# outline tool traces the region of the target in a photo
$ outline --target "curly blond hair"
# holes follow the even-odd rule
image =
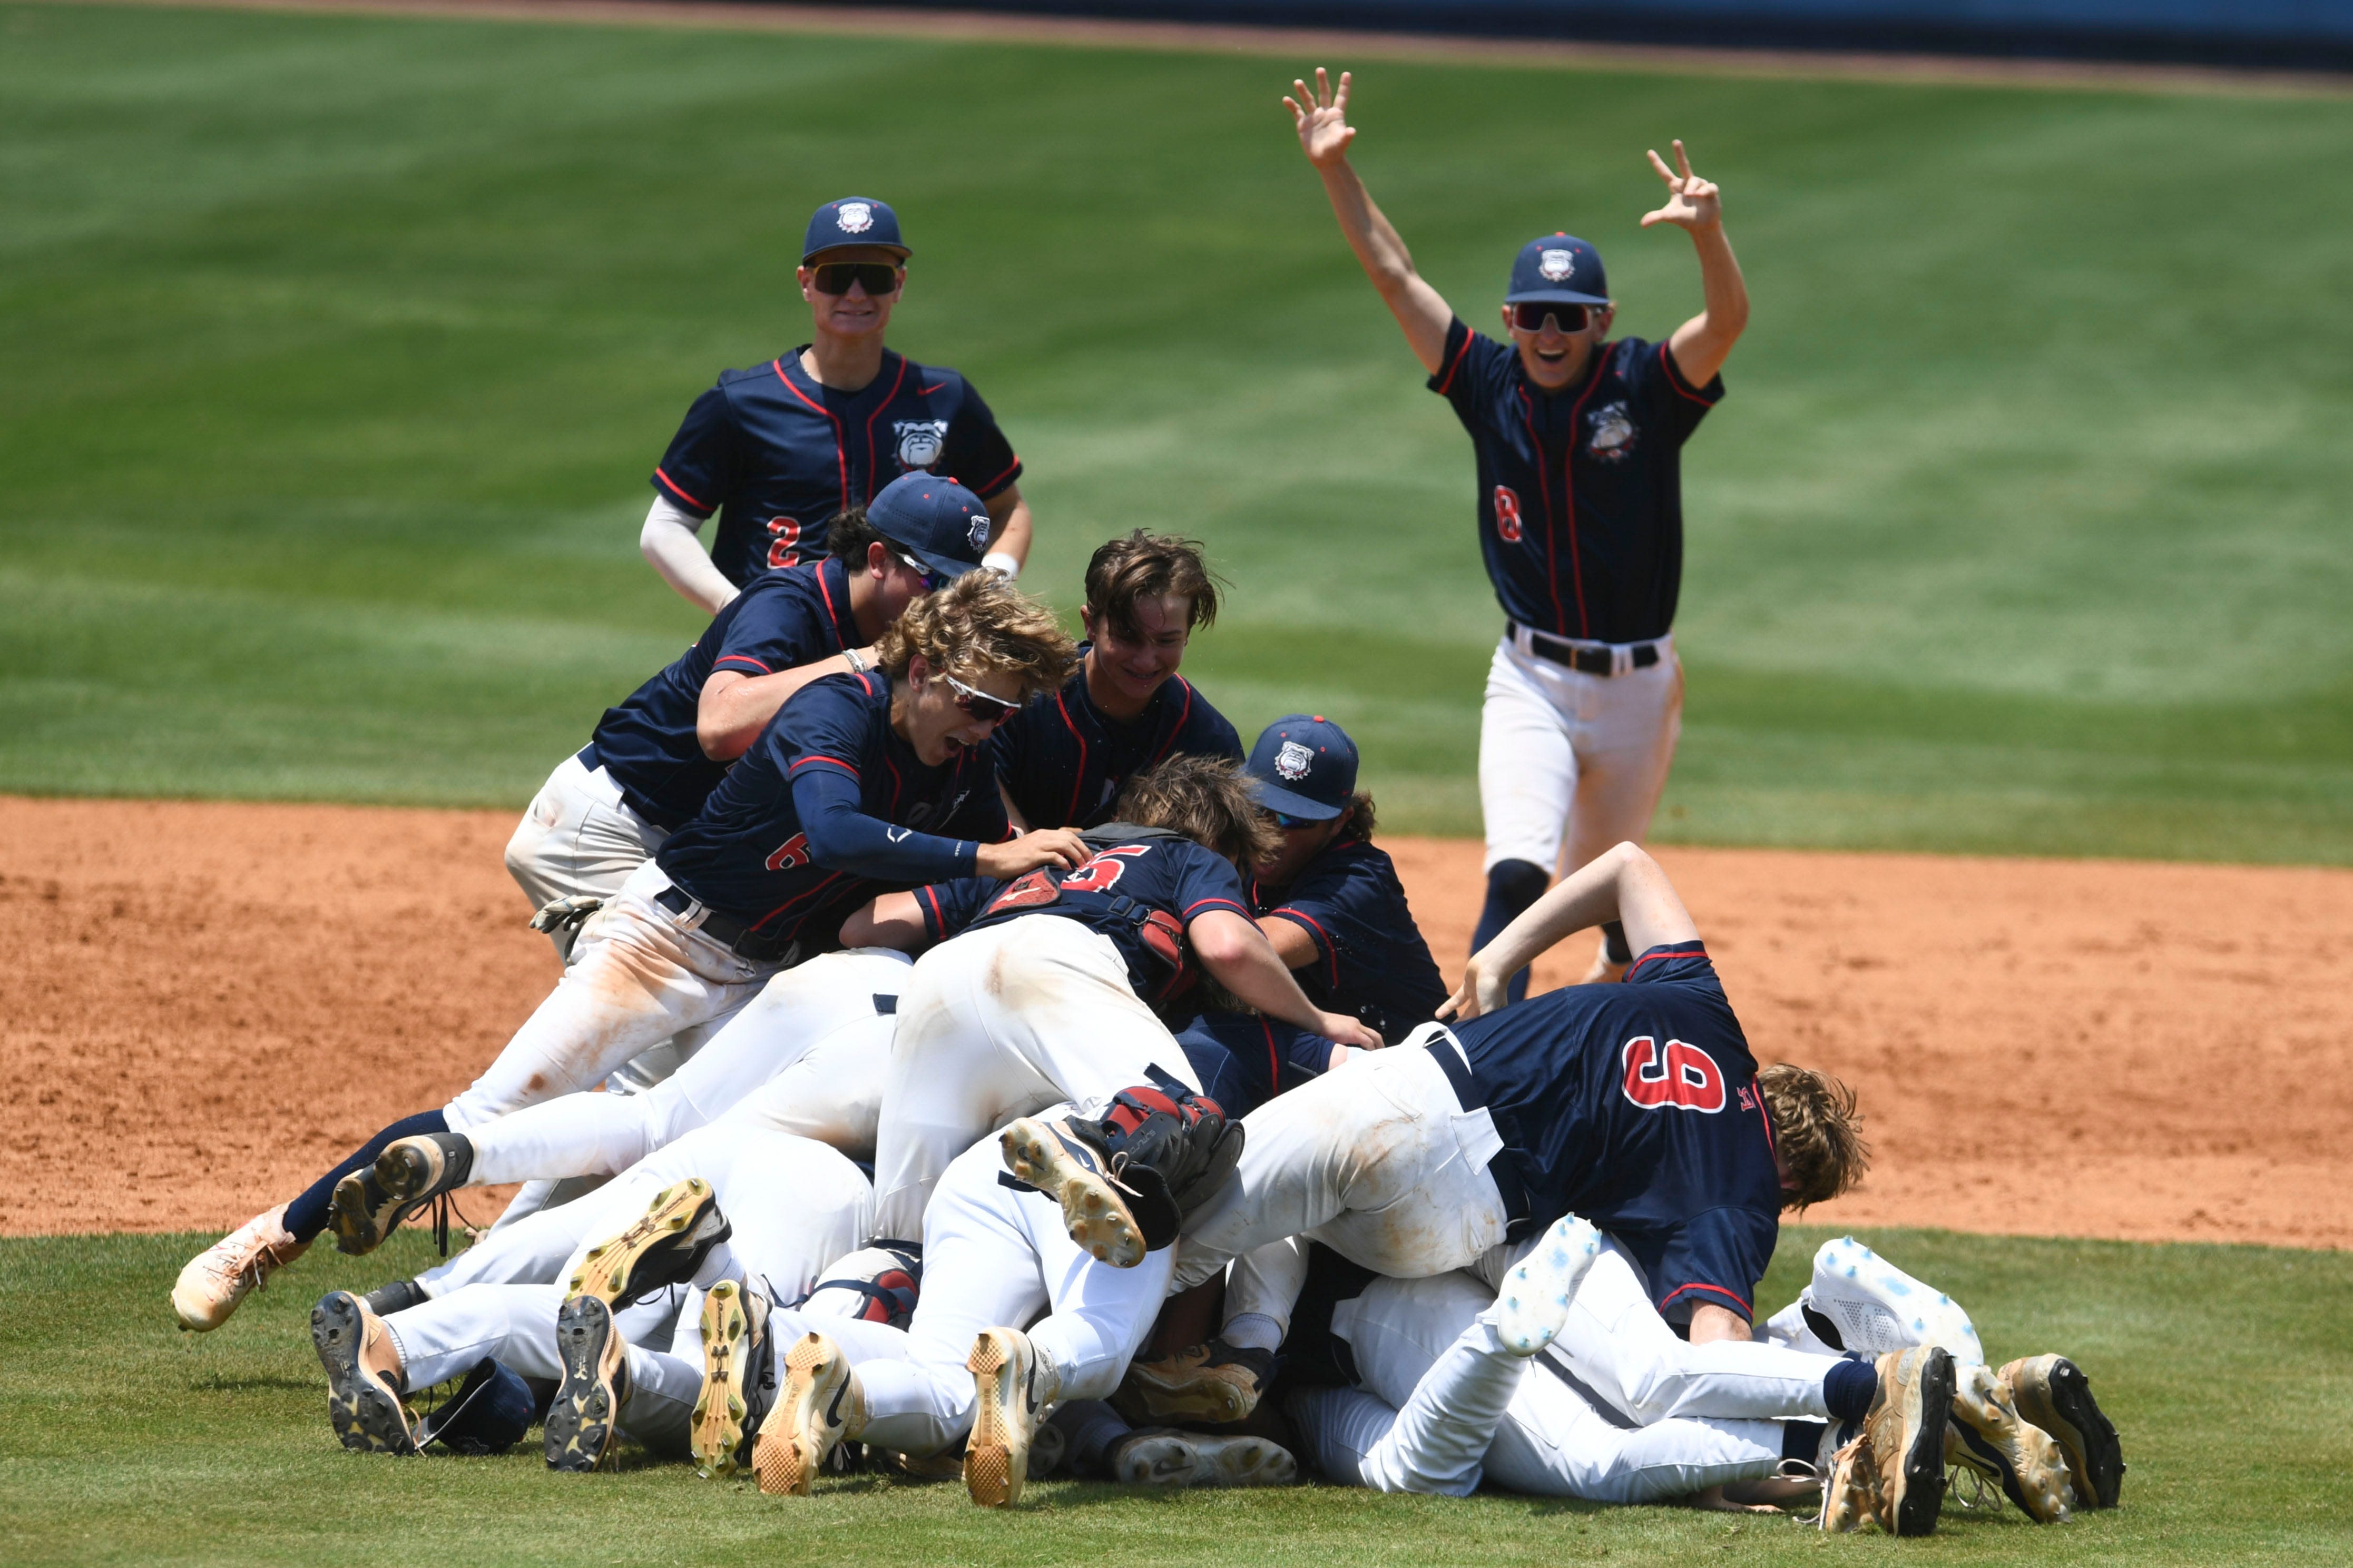
[[[878,666],[894,680],[904,677],[913,658],[920,654],[934,671],[954,674],[970,683],[977,675],[1008,674],[1020,680],[1020,701],[1066,680],[1078,659],[1077,648],[1050,611],[1019,592],[991,570],[970,572],[944,588],[913,601],[878,643]]]
[[[1858,1186],[1870,1164],[1869,1146],[1862,1138],[1855,1092],[1836,1078],[1790,1064],[1779,1063],[1760,1069],[1757,1079],[1771,1121],[1777,1150],[1790,1183],[1784,1194],[1784,1207],[1800,1210]]]
[[[1274,851],[1281,843],[1279,833],[1259,805],[1240,764],[1226,758],[1180,754],[1129,779],[1119,797],[1114,814],[1121,821],[1175,831],[1218,853],[1248,864]]]

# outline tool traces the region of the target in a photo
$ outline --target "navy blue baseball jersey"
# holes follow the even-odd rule
[[[1203,1092],[1217,1100],[1229,1120],[1244,1116],[1272,1097],[1296,1088],[1328,1070],[1335,1042],[1286,1023],[1250,1014],[1213,1011],[1201,1013],[1174,1033],[1199,1078]]]
[[[701,815],[666,840],[655,858],[675,884],[696,900],[740,921],[759,936],[802,942],[805,953],[836,947],[839,926],[856,906],[883,892],[902,890],[930,880],[972,874],[979,843],[1001,840],[1009,831],[982,751],[959,749],[941,766],[927,767],[888,723],[892,683],[879,672],[823,677],[791,698],[711,795]]]
[[[918,890],[917,901],[934,942],[1031,914],[1074,919],[1111,939],[1122,955],[1137,995],[1148,998],[1166,991],[1169,952],[1154,948],[1153,918],[1180,929],[1214,909],[1251,919],[1239,875],[1230,861],[1187,838],[1156,835],[1103,846],[1083,865],[1068,872],[1048,867],[1003,884],[976,877]]]
[[[1432,1018],[1450,994],[1411,913],[1390,857],[1361,837],[1343,837],[1312,858],[1288,887],[1279,889],[1250,888],[1256,914],[1290,921],[1306,931],[1316,946],[1316,960],[1292,971],[1303,989],[1320,1009],[1354,1016],[1392,1043]]]
[[[728,767],[707,757],[697,736],[698,700],[710,676],[723,669],[754,677],[814,662],[861,643],[851,616],[847,574],[839,563],[828,560],[761,574],[718,613],[706,631],[687,652],[604,715],[593,736],[595,758],[606,767],[633,811],[663,828],[677,829],[698,814]]]
[[[1565,987],[1466,1022],[1452,1031],[1507,1149],[1490,1170],[1523,1184],[1532,1230],[1577,1213],[1621,1242],[1642,1266],[1662,1312],[1680,1318],[1700,1300],[1724,1306],[1753,1320],[1753,1292],[1774,1252],[1782,1202],[1769,1117],[1756,1082],[1756,1064],[1703,944],[1695,941],[1651,948],[1638,958],[1620,984]],[[1442,1037],[1432,1050],[1452,1050]]]
[[[877,379],[854,394],[824,387],[809,377],[799,363],[804,345],[764,365],[723,373],[716,385],[695,400],[651,479],[657,489],[698,519],[722,513],[711,557],[730,582],[744,585],[760,572],[822,556],[830,517],[860,505],[902,473],[921,469],[951,477],[986,500],[1015,482],[1023,468],[977,392],[953,369],[922,365],[886,350]]]
[[[1524,626],[1566,637],[1621,643],[1658,638],[1671,631],[1677,605],[1683,550],[1679,454],[1683,442],[1725,391],[1720,375],[1703,389],[1688,385],[1665,343],[1630,338],[1597,346],[1585,381],[1549,395],[1528,381],[1515,348],[1474,332],[1458,318],[1450,326],[1440,369],[1427,384],[1448,399],[1475,444],[1480,536],[1486,568],[1506,616]]]
[[[1143,712],[1131,721],[1113,721],[1097,707],[1088,694],[1083,666],[1057,691],[1041,694],[999,729],[993,741],[997,774],[1010,801],[1030,827],[1088,827],[1109,822],[1120,791],[1129,778],[1174,754],[1222,756],[1240,762],[1244,754],[1235,728],[1183,677],[1171,677],[1155,692]]]

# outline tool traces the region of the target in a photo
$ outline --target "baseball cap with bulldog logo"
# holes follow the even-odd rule
[[[952,479],[919,470],[903,474],[872,497],[866,512],[869,526],[937,577],[949,581],[980,568],[992,524],[987,509],[973,492]]]
[[[1276,721],[1260,735],[1243,769],[1259,805],[1271,812],[1314,822],[1329,821],[1347,807],[1355,791],[1358,769],[1357,748],[1341,727],[1319,715],[1293,714]]]
[[[902,262],[912,252],[902,241],[898,221],[891,206],[870,197],[851,196],[827,203],[813,213],[806,234],[802,264],[807,265],[825,250],[854,247],[879,248],[895,252]]]
[[[1515,258],[1505,304],[1539,301],[1604,306],[1609,304],[1604,267],[1596,248],[1582,239],[1557,233],[1527,242]]]

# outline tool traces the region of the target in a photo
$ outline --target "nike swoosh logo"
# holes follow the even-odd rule
[[[838,1386],[825,1418],[828,1426],[840,1426],[840,1408],[847,1392],[848,1381],[846,1376]]]

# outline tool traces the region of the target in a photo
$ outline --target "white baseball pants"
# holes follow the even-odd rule
[[[1683,677],[1670,639],[1662,639],[1659,663],[1609,676],[1584,673],[1536,657],[1506,635],[1492,659],[1482,713],[1479,769],[1487,870],[1506,859],[1523,860],[1565,875],[1620,841],[1644,839],[1667,777],[1679,736]]]
[[[902,1361],[857,1364],[870,1417],[863,1440],[919,1457],[939,1452],[965,1436],[972,1418],[976,1382],[965,1364],[980,1331],[1029,1325],[1029,1338],[1041,1362],[1059,1381],[1059,1399],[1104,1398],[1115,1390],[1132,1358],[1148,1336],[1166,1293],[1174,1248],[1155,1250],[1133,1269],[1102,1265],[1068,1238],[1058,1202],[1036,1191],[1018,1191],[998,1180],[1004,1170],[997,1139],[991,1134],[956,1156],[938,1183],[923,1225],[924,1278]],[[859,1351],[845,1340],[842,1348],[856,1363]]]
[[[558,763],[519,822],[503,852],[506,866],[535,910],[558,898],[586,896],[611,899],[638,865],[653,857],[670,832],[642,818],[624,802],[618,787],[602,765],[589,770],[575,753]],[[568,956],[575,933],[553,934],[559,957]]]
[[[468,1129],[475,1156],[470,1181],[479,1184],[619,1173],[687,1132],[714,1121],[806,1056],[821,1052],[826,1065],[870,1082],[865,1099],[878,1100],[895,1019],[877,1006],[892,1003],[911,969],[907,958],[885,949],[826,953],[776,975],[673,1075],[639,1095],[568,1094]]]
[[[1465,1267],[1503,1240],[1509,1216],[1487,1165],[1503,1146],[1487,1110],[1463,1111],[1450,1080],[1425,1047],[1444,1032],[1430,1025],[1407,1040],[1270,1100],[1244,1118],[1245,1143],[1234,1177],[1186,1222],[1174,1289],[1187,1289],[1251,1250],[1294,1235],[1323,1243],[1366,1268],[1398,1278],[1418,1278]]]
[[[1307,1450],[1328,1476],[1386,1491],[1469,1495],[1485,1477],[1519,1492],[1616,1503],[1657,1502],[1730,1480],[1770,1475],[1781,1458],[1782,1433],[1778,1422],[1672,1419],[1640,1426],[1588,1400],[1545,1358],[1522,1358],[1505,1352],[1494,1332],[1492,1289],[1470,1275],[1457,1272],[1419,1280],[1381,1279],[1335,1310],[1332,1331],[1349,1342],[1361,1383],[1357,1389],[1304,1391],[1286,1406]]]
[[[776,971],[776,965],[746,960],[652,901],[670,881],[650,860],[633,872],[618,894],[593,919],[557,986],[476,1081],[444,1108],[451,1131],[466,1131],[530,1105],[594,1088],[616,1068],[682,1030],[719,1022],[753,998]]]
[[[902,993],[897,1028],[876,1138],[877,1235],[902,1239],[920,1234],[930,1192],[948,1165],[983,1135],[1059,1101],[1069,1100],[1093,1113],[1118,1090],[1146,1082],[1154,1066],[1198,1090],[1197,1076],[1170,1031],[1132,989],[1125,965],[1111,940],[1066,917],[1039,912],[966,933],[933,948],[918,960]]]

